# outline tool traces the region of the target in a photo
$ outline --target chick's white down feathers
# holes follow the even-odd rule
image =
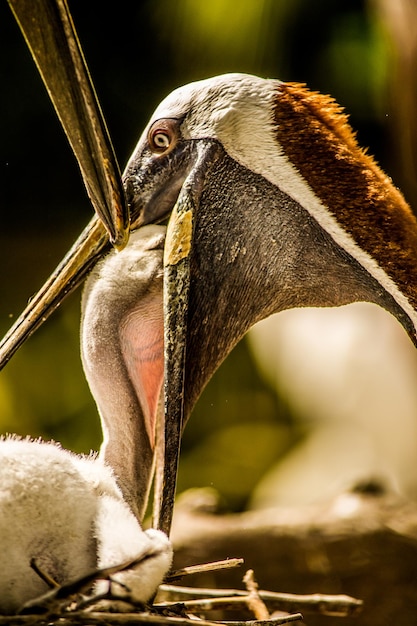
[[[0,613],[14,613],[27,601],[46,592],[48,587],[29,565],[34,558],[40,569],[60,584],[67,582],[89,573],[96,568],[117,565],[141,556],[150,555],[137,567],[118,574],[114,577],[125,585],[133,599],[140,602],[147,601],[153,594],[171,565],[172,551],[167,537],[158,530],[143,531],[124,500],[110,468],[98,458],[75,455],[56,444],[26,439],[7,438],[0,440],[0,525],[1,555],[0,578]],[[121,594],[126,589],[120,585]]]

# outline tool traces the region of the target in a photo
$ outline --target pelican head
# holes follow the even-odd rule
[[[377,303],[395,315],[416,343],[417,226],[415,218],[402,196],[371,158],[359,148],[345,116],[331,98],[310,91],[304,86],[239,74],[228,74],[188,85],[173,92],[158,106],[141,137],[124,173],[124,181],[131,213],[138,224],[162,220],[185,195],[192,196],[191,244],[189,250],[190,276],[185,395],[186,418],[207,380],[232,347],[252,324],[274,312],[298,306],[335,306],[361,300]]]
[[[233,346],[255,322],[277,311],[304,306],[335,306],[363,300],[382,306],[398,319],[416,345],[417,341],[417,222],[404,198],[370,156],[360,148],[342,110],[331,98],[308,90],[305,86],[241,74],[229,74],[186,85],[172,92],[155,110],[126,168],[123,179],[129,207],[132,230],[152,222],[163,222],[170,216],[164,255],[165,391],[165,477],[167,482],[162,509],[171,510],[180,432],[203,388]],[[78,280],[107,243],[95,219],[68,257],[80,257],[80,249],[89,252],[63,282],[65,290]],[[55,282],[58,288],[46,290],[53,295],[35,313],[36,299],[32,305],[30,330],[62,299],[63,285]],[[17,345],[26,333],[11,329],[12,343]],[[61,277],[69,264],[68,258],[56,274]],[[11,355],[8,337],[2,355]],[[169,530],[170,512],[161,527]]]

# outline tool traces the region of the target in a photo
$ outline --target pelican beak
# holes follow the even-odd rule
[[[86,189],[96,212],[103,222],[109,234],[111,243],[118,248],[123,248],[128,239],[129,229],[129,216],[124,196],[119,168],[107,129],[67,4],[65,0],[7,0],[19,25],[34,59],[79,165]]]
[[[218,154],[218,144],[209,141],[199,143],[196,147],[192,168],[184,180],[176,202],[172,210],[168,224],[164,255],[164,412],[162,423],[157,430],[153,525],[169,535],[173,512],[182,431],[187,418],[185,399],[185,380],[188,327],[189,292],[191,275],[190,268],[194,230],[194,217],[198,209],[204,182]],[[149,205],[140,213],[142,222],[146,220],[152,221],[159,217],[160,205],[154,205],[154,211],[149,211]],[[125,180],[129,179],[129,165],[125,174]],[[172,198],[172,188],[167,195]],[[163,187],[163,182],[159,180],[159,187]]]
[[[129,231],[129,214],[117,161],[74,26],[65,0],[8,0],[11,8],[26,40],[78,162],[87,191],[99,219],[93,218],[69,252],[0,343],[0,369],[5,365],[17,349],[57,307],[65,296],[79,284],[110,242],[119,249],[127,243]]]
[[[184,422],[184,380],[186,349],[188,304],[190,277],[190,256],[192,236],[194,201],[190,180],[188,185],[184,187],[170,217],[164,251],[164,417],[162,425],[157,432],[155,485],[154,494],[153,525],[169,535],[173,511],[182,431]]]

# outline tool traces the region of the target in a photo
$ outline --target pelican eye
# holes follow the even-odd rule
[[[170,136],[166,133],[162,131],[158,131],[153,135],[152,139],[153,141],[153,145],[158,149],[164,150],[168,148],[170,144]]]
[[[164,120],[159,120],[153,124],[148,133],[148,140],[149,146],[152,152],[161,155],[165,154],[171,150],[176,145],[179,133],[178,126],[178,120],[170,119],[166,119]]]

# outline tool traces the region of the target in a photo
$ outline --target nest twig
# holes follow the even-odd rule
[[[299,610],[305,613],[313,613],[336,617],[348,617],[358,614],[361,610],[363,605],[362,601],[343,594],[337,595],[329,595],[316,593],[303,595],[259,590],[258,594],[261,600],[268,606],[270,611],[288,611]],[[163,584],[160,588],[161,593],[167,592],[167,596],[178,602],[182,602],[185,606],[198,610],[200,604],[212,610],[222,607],[226,608],[239,605],[248,595],[247,591],[235,589],[213,589],[168,585]]]
[[[96,625],[107,626],[151,624],[162,626],[193,626],[197,618],[199,626],[274,626],[302,621],[300,610],[335,616],[347,616],[359,612],[362,602],[347,596],[327,596],[318,594],[303,596],[259,590],[252,571],[246,573],[244,579],[246,590],[228,589],[202,589],[169,584],[187,575],[238,566],[242,565],[243,559],[229,559],[206,564],[191,566],[171,573],[160,588],[157,600],[153,605],[146,606],[135,603],[127,596],[120,597],[113,592],[112,577],[115,573],[136,565],[138,561],[125,563],[117,567],[102,569],[69,584],[52,588],[49,592],[25,605],[20,615],[0,616],[0,625],[17,626],[35,625],[40,626],[91,626]],[[231,610],[247,615],[247,618],[234,621],[210,620],[208,616],[215,611],[223,613]],[[87,593],[94,582],[103,579],[109,580],[108,592],[99,596]],[[38,569],[35,562],[34,568],[43,579],[48,576]],[[49,585],[56,585],[50,579]]]

